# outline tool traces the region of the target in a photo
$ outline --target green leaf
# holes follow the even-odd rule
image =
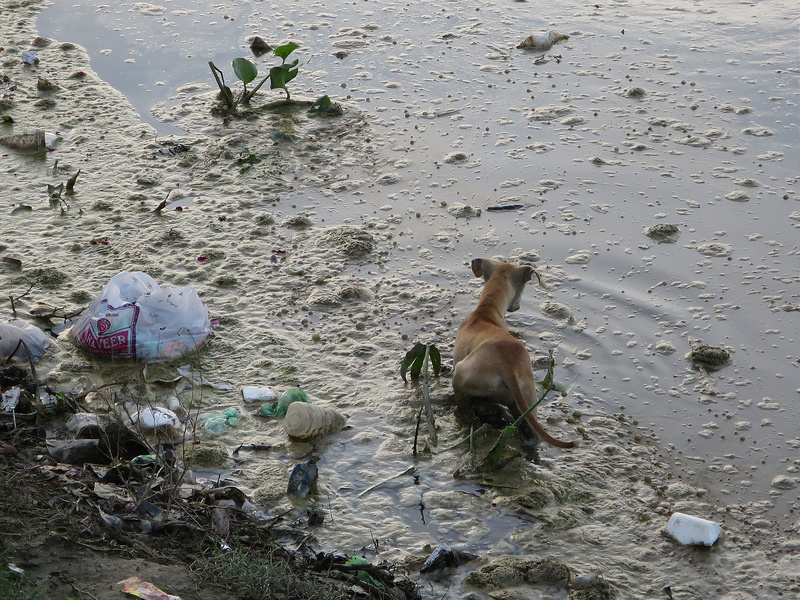
[[[424,361],[424,357],[416,357],[414,361],[411,366],[411,370],[410,374],[412,379],[418,379],[420,375]]]
[[[316,100],[309,109],[309,114],[312,115],[335,116],[341,116],[344,112],[342,106],[331,100],[328,95],[324,95]]]
[[[274,49],[274,55],[280,58],[284,61],[293,51],[299,47],[299,45],[294,43],[291,43],[279,46]]]
[[[286,84],[296,76],[298,72],[296,61],[293,63],[289,63],[270,68],[271,89],[281,88],[285,88]]]
[[[5,115],[3,116],[2,117],[2,121],[6,123],[13,123],[14,121],[14,120],[11,116]]]
[[[405,382],[406,380],[406,372],[415,362],[419,363],[416,371],[416,375],[414,375],[414,370],[412,367],[412,378],[418,377],[424,357],[425,351],[425,346],[418,342],[412,349],[408,351],[401,365],[401,376]]]
[[[234,72],[239,79],[245,84],[252,82],[256,77],[258,73],[256,66],[251,62],[244,58],[235,58],[232,62]]]
[[[432,343],[429,347],[429,354],[433,369],[434,375],[437,376],[441,373],[441,356],[439,351]]]

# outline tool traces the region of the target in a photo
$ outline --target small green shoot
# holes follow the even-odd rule
[[[492,461],[497,461],[502,455],[504,447],[509,439],[517,430],[527,417],[538,405],[542,403],[551,390],[558,390],[565,395],[566,389],[564,385],[556,382],[553,378],[554,363],[553,350],[549,351],[549,363],[547,372],[541,383],[543,392],[539,399],[518,417],[513,424],[505,427],[487,455],[484,463],[488,463]]]
[[[401,365],[401,376],[404,381],[407,381],[406,374],[410,368],[410,373],[412,380],[418,379],[422,371],[426,358],[427,353],[430,357],[435,377],[439,375],[441,370],[441,358],[440,353],[434,345],[425,345],[418,342],[406,355]]]
[[[296,59],[288,64],[286,60],[291,53],[300,46],[294,43],[290,43],[278,47],[273,50],[274,55],[282,59],[282,64],[270,69],[271,89],[283,89],[286,94],[286,99],[290,100],[290,95],[286,85],[289,81],[295,78],[298,72],[299,59]]]
[[[423,380],[423,396],[425,403],[428,430],[432,445],[436,446],[438,442],[435,427],[432,405],[430,400],[428,380],[428,365],[430,361],[435,377],[441,373],[441,358],[439,350],[432,344],[428,345],[416,343],[414,347],[407,353],[401,364],[401,377],[406,381],[406,373],[410,367],[411,380],[417,380],[422,374]],[[414,454],[416,455],[416,436]]]
[[[237,162],[240,166],[240,173],[242,174],[248,171],[255,163],[260,162],[260,160],[255,153],[253,153],[248,149],[250,148],[246,148],[238,155]]]

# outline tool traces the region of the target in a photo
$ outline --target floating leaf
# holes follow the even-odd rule
[[[245,84],[252,82],[256,77],[258,73],[256,66],[251,62],[244,58],[235,58],[232,62],[234,72],[239,79]]]
[[[328,95],[324,95],[315,101],[309,109],[309,113],[321,113],[327,115],[331,115],[335,116],[342,115],[344,111],[338,103],[332,101]]]

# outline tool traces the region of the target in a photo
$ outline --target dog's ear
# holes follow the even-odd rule
[[[484,258],[474,258],[471,263],[471,267],[473,272],[476,277],[483,277],[487,282],[493,273],[496,262],[490,259]]]
[[[544,288],[548,288],[544,281],[541,275],[537,269],[530,265],[524,265],[517,268],[522,271],[521,278],[522,276],[522,281],[527,282],[531,280],[533,275],[535,275],[540,286]]]

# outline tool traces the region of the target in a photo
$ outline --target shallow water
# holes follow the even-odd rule
[[[302,385],[314,400],[350,414],[349,429],[320,443],[321,502],[331,514],[317,534],[320,545],[351,551],[379,546],[379,557],[409,562],[424,556],[423,544],[445,543],[488,554],[555,553],[569,563],[598,569],[634,597],[660,597],[662,573],[691,556],[659,544],[660,501],[727,522],[732,539],[711,558],[720,577],[704,578],[700,567],[688,588],[703,596],[741,588],[766,599],[776,590],[747,584],[746,559],[764,572],[757,545],[786,572],[798,507],[797,490],[772,487],[776,475],[798,476],[798,246],[796,21],[788,3],[626,3],[561,5],[545,15],[532,3],[491,3],[477,7],[447,1],[414,6],[389,1],[291,6],[258,3],[193,9],[168,1],[163,11],[125,2],[115,9],[52,4],[38,18],[39,35],[86,45],[96,74],[116,87],[162,135],[178,130],[192,151],[174,158],[155,157],[154,130],[134,124],[125,129],[127,158],[80,158],[98,135],[75,115],[49,117],[66,135],[60,149],[45,160],[88,166],[72,208],[64,216],[46,209],[41,160],[9,155],[2,167],[16,178],[13,200],[38,207],[31,213],[12,213],[20,239],[2,238],[3,254],[56,266],[72,277],[56,296],[79,290],[95,293],[118,270],[143,268],[165,283],[195,285],[221,324],[199,359],[207,376],[235,384]],[[563,406],[541,410],[561,436],[578,435],[565,418],[578,409],[588,437],[574,454],[547,451],[546,472],[587,487],[595,497],[588,515],[554,526],[542,512],[519,519],[519,507],[499,489],[451,477],[463,458],[447,452],[420,463],[418,484],[405,475],[362,497],[363,490],[408,468],[419,398],[397,376],[397,361],[416,339],[436,343],[449,359],[456,325],[474,304],[480,287],[467,268],[475,255],[536,261],[550,288],[530,288],[508,323],[534,350],[556,350],[558,376],[571,388]],[[246,37],[298,41],[302,69],[290,88],[297,98],[327,94],[347,107],[345,118],[320,123],[295,113],[231,122],[225,129],[207,110],[212,98],[208,59],[228,71],[231,57],[248,55]],[[275,453],[244,453],[235,467],[262,505],[280,513],[287,473],[312,447],[285,443],[279,425],[252,417],[220,438],[232,449],[240,443],[276,445]],[[376,249],[366,258],[347,257],[320,238],[325,226],[355,225],[374,235]],[[705,376],[685,359],[693,340],[729,348],[733,364]],[[450,380],[443,378],[434,393],[443,447],[459,438],[446,398]],[[548,52],[532,54],[515,48],[528,34],[550,29],[571,35]],[[242,405],[237,393],[203,389],[204,412]],[[170,189],[190,207],[158,218],[148,213]],[[678,225],[678,241],[660,244],[644,235],[642,228],[659,223]],[[552,319],[539,310],[545,299],[569,306],[572,321]],[[263,160],[241,176],[234,159],[246,146]],[[81,38],[81,27],[99,14],[109,37]],[[297,213],[308,217],[313,227],[293,229],[278,224]],[[640,555],[634,569],[625,558],[649,544],[660,556]],[[154,68],[164,44],[177,66]],[[109,246],[86,248],[88,239],[110,234]],[[665,490],[641,482],[646,471],[663,480]],[[286,146],[268,140],[274,131],[295,136]],[[505,213],[485,210],[504,203],[525,205]],[[115,204],[110,212],[96,209],[98,197]],[[599,473],[612,482],[606,490],[590,475]],[[638,86],[646,95],[632,98],[625,91]],[[425,592],[441,598],[441,581]],[[549,540],[564,540],[566,547],[546,548]]]

